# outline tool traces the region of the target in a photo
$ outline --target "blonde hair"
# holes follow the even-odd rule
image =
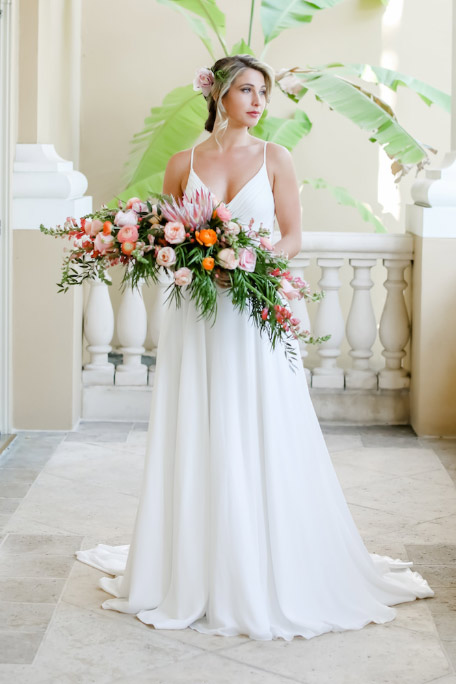
[[[232,84],[238,75],[248,68],[254,69],[263,74],[265,80],[266,92],[266,99],[269,103],[273,85],[275,79],[273,70],[270,66],[249,54],[239,54],[236,55],[224,57],[216,61],[211,68],[215,78],[214,83],[209,94],[206,98],[209,114],[205,124],[205,129],[211,133],[214,129],[215,123],[218,115],[217,129],[215,135],[217,143],[217,135],[224,133],[228,125],[228,119],[226,115],[226,111],[222,101],[223,97],[227,94]]]

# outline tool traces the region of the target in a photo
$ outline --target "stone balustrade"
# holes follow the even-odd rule
[[[301,252],[291,261],[292,272],[310,282],[312,290],[325,290],[325,297],[319,302],[308,304],[302,300],[292,303],[295,314],[302,321],[302,327],[310,330],[315,337],[331,333],[331,338],[317,347],[318,360],[312,369],[307,368],[308,351],[305,344],[300,347],[310,388],[325,390],[402,390],[409,387],[410,377],[403,365],[406,346],[410,336],[410,324],[404,294],[408,284],[404,278],[405,270],[413,261],[413,235],[404,235],[322,232],[305,232],[303,236]],[[92,282],[84,315],[84,331],[90,360],[83,368],[83,385],[90,386],[150,387],[153,383],[154,366],[143,364],[144,353],[153,354],[153,349],[145,350],[145,339],[151,340],[156,349],[164,305],[167,279],[164,275],[158,285],[149,285],[153,290],[153,303],[147,312],[143,299],[142,289],[124,289],[115,321],[108,286],[100,282]],[[371,269],[380,262],[385,266],[387,276],[383,284],[386,290],[385,303],[378,324],[375,317],[371,291],[373,284]],[[353,276],[349,284],[352,291],[348,315],[344,318],[341,302],[340,268],[347,264],[353,269]],[[377,371],[371,366],[372,348],[377,337],[377,328],[384,358],[384,367]],[[122,362],[116,366],[108,359],[115,326],[119,345],[115,350],[122,355]],[[340,365],[341,346],[345,339],[348,343],[350,360],[346,368]],[[320,279],[315,284],[306,276],[308,269],[319,269]],[[312,327],[307,306],[317,307]]]

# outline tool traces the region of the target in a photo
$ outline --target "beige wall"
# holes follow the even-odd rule
[[[43,430],[50,429],[72,430],[80,416],[81,393],[82,315],[82,293],[80,288],[74,288],[66,293],[58,294],[56,284],[60,279],[60,265],[63,255],[64,241],[43,235],[37,230],[15,230],[13,235],[13,425],[15,429]]]

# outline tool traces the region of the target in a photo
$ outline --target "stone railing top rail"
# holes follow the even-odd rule
[[[410,234],[368,234],[356,232],[338,232],[322,231],[314,232],[304,231],[302,235],[302,246],[301,251],[295,258],[332,256],[330,257],[353,258],[358,257],[369,258],[396,258],[413,259],[414,245],[414,237]],[[274,243],[280,238],[280,231],[274,231]]]

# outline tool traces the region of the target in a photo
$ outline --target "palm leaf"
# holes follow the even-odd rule
[[[312,125],[307,115],[301,110],[297,109],[294,114],[293,118],[288,119],[268,116],[262,116],[256,126],[251,129],[251,133],[255,136],[262,139],[275,142],[284,146],[290,151],[295,147],[302,138],[310,132]]]
[[[339,186],[334,186],[328,183],[323,178],[311,179],[307,178],[302,180],[302,184],[307,184],[316,189],[325,189],[330,191],[340,205],[354,207],[358,212],[363,220],[374,226],[376,232],[387,232],[386,228],[382,222],[373,212],[369,204],[360,201],[356,199],[350,194],[346,188]]]
[[[127,166],[134,170],[129,183],[129,187],[139,181],[165,170],[169,158],[178,151],[192,145],[204,128],[204,123],[207,117],[207,109],[205,101],[199,92],[194,91],[192,85],[187,85],[173,90],[167,95],[160,106],[152,108],[150,114],[145,120],[145,129],[140,133],[134,135],[133,142],[134,148]]]
[[[330,8],[342,2],[342,0],[262,0],[261,5],[261,20],[264,36],[265,44],[269,42],[279,35],[282,30],[298,26],[303,23],[307,23],[311,21],[315,13],[321,10]]]

